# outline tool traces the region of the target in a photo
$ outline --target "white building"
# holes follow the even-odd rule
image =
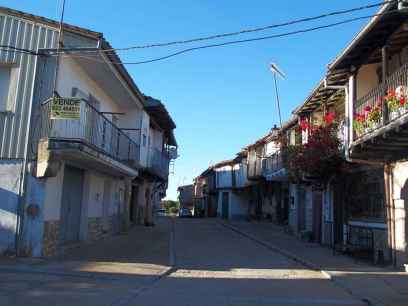
[[[126,230],[133,219],[131,212],[135,211],[135,205],[146,206],[159,200],[164,194],[167,185],[167,176],[163,175],[163,183],[145,198],[139,198],[135,190],[146,182],[139,175],[152,164],[151,146],[148,141],[151,127],[148,106],[146,100],[114,52],[104,52],[111,47],[102,34],[65,24],[62,39],[63,54],[57,59],[56,54],[59,34],[57,22],[40,17],[0,7],[0,40],[4,47],[0,52],[0,251],[32,256],[48,256],[64,250],[65,246]],[[172,132],[174,126],[163,128],[162,144],[164,148],[176,144]],[[86,51],[86,56],[78,56],[78,51]]]

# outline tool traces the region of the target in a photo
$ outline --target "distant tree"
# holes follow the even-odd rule
[[[168,200],[163,200],[162,202],[162,206],[166,211],[166,213],[177,213],[179,207],[179,203],[178,201]]]

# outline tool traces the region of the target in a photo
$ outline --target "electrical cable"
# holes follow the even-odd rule
[[[133,62],[111,62],[112,64],[123,65],[138,65],[150,63],[160,61],[193,51],[205,49],[225,46],[265,40],[295,35],[319,30],[338,26],[346,24],[365,19],[368,19],[377,16],[390,14],[395,12],[399,10],[394,10],[385,13],[356,17],[349,19],[329,24],[294,31],[271,35],[252,38],[240,40],[229,41],[221,43],[200,46],[184,49],[164,56],[146,60]],[[84,55],[71,54],[67,57],[80,58],[84,58],[89,60],[103,63],[104,61]]]

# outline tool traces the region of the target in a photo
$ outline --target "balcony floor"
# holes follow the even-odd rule
[[[53,157],[54,158],[58,158],[69,162],[82,168],[93,170],[116,176],[126,176],[135,177],[138,175],[138,171],[127,163],[118,161],[103,153],[80,142],[68,141],[63,141],[56,139],[48,139],[48,149]]]
[[[400,117],[377,129],[364,135],[353,142],[350,147],[350,157],[357,159],[366,159],[383,162],[388,162],[400,160],[408,158],[408,112],[400,116]]]

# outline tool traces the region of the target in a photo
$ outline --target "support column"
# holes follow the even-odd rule
[[[347,107],[346,105],[346,110],[349,111],[345,114],[348,116],[348,134],[347,132],[349,145],[353,142],[354,138],[353,122],[354,120],[354,108],[356,97],[356,72],[352,71],[351,75],[349,76],[348,87],[348,93],[347,95],[348,101],[346,101]]]
[[[384,166],[384,170],[385,196],[386,219],[387,227],[387,236],[388,246],[390,250],[391,254],[391,260],[394,266],[396,264],[395,259],[396,259],[395,252],[396,252],[395,247],[395,215],[394,217],[395,212],[393,203],[392,190],[392,167],[388,164]]]
[[[389,70],[388,65],[388,46],[386,45],[381,49],[382,59],[382,84],[384,84],[384,94],[386,94],[387,88],[385,83],[387,79]],[[383,123],[385,124],[388,120],[388,108],[386,104],[387,103],[382,103],[382,107]]]

